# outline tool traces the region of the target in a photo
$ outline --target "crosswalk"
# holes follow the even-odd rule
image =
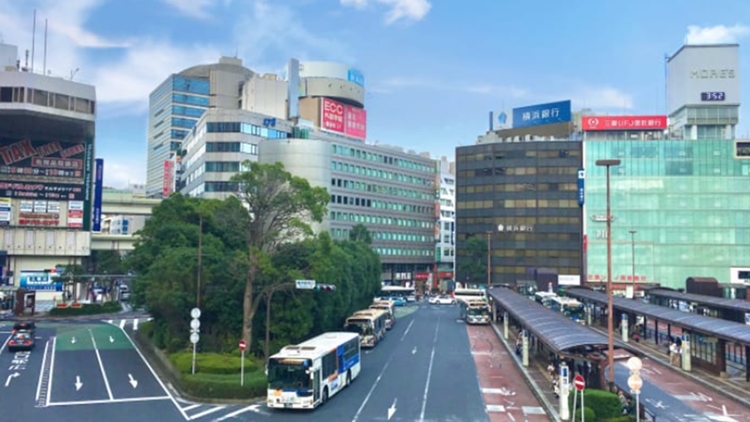
[[[140,324],[154,319],[150,317],[144,317],[142,318],[129,318],[113,319],[103,320],[107,323],[113,325],[118,326],[122,329],[137,331]]]
[[[177,401],[179,406],[187,419],[192,421],[199,420],[204,421],[219,422],[232,419],[242,414],[248,413],[252,413],[264,416],[270,416],[270,414],[261,404],[245,405],[218,405],[195,403],[178,398]]]

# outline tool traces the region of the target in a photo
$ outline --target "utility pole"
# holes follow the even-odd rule
[[[199,223],[198,246],[197,266],[196,287],[196,307],[200,309],[201,293],[201,281],[202,259],[202,253],[203,219],[202,214],[199,214]]]
[[[491,241],[492,231],[488,231],[486,232],[487,236],[487,275],[486,288],[489,289],[491,285],[491,270],[492,272],[491,263]]]
[[[634,237],[637,232],[636,230],[630,230],[629,232],[631,235],[631,277],[633,285],[633,296],[635,299],[636,293],[636,289],[635,266],[635,260]]]

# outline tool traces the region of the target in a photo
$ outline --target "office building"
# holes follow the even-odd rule
[[[70,80],[44,75],[43,69],[33,69],[18,60],[18,50],[15,46],[0,44],[0,228],[0,273],[5,284],[39,291],[37,300],[51,299],[59,286],[50,279],[50,269],[78,262],[90,255],[92,223],[92,215],[102,211],[95,209],[93,199],[95,150],[94,146],[96,107],[95,87]]]
[[[439,192],[436,197],[435,211],[437,223],[435,227],[436,254],[435,265],[431,273],[417,273],[416,279],[432,280],[432,287],[446,290],[445,282],[454,280],[455,248],[455,213],[456,187],[455,162],[448,161],[446,157],[442,157],[437,163],[438,169],[436,176],[436,183],[439,187]]]

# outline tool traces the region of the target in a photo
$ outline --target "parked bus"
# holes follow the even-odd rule
[[[491,317],[490,306],[486,301],[479,299],[481,300],[464,300],[460,301],[461,313],[461,318],[468,324],[481,324],[485,325],[490,323]]]
[[[386,329],[388,330],[392,329],[395,324],[396,320],[395,311],[395,306],[393,301],[387,300],[375,300],[373,304],[370,307],[370,309],[374,309],[381,310],[386,312]]]
[[[395,286],[382,286],[380,298],[385,299],[394,300],[398,307],[400,301],[402,306],[407,302],[416,302],[416,293],[415,288],[411,287]]]
[[[297,345],[286,346],[268,359],[266,373],[268,382],[267,399],[267,406],[271,408],[302,409],[312,409],[323,404],[331,397],[350,384],[360,374],[360,342],[357,334],[346,332],[328,332]]]
[[[561,297],[557,296],[550,299],[550,308],[555,311],[561,313],[574,321],[581,323],[585,322],[585,309],[582,303],[575,299],[568,297]]]
[[[360,337],[360,343],[362,347],[375,347],[378,343],[384,339],[386,330],[386,314],[384,311],[375,309],[356,311],[354,314],[347,319],[344,327],[345,331],[357,333]]]
[[[488,300],[486,290],[482,289],[470,289],[462,288],[460,289],[456,289],[453,293],[454,298],[459,302],[463,300],[471,300],[482,299],[486,301]]]
[[[549,308],[551,305],[551,300],[557,296],[556,294],[551,292],[545,291],[537,291],[534,296],[535,301],[540,304],[544,306]]]

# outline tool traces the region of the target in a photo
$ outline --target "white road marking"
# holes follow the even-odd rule
[[[39,399],[41,388],[44,372],[45,365],[46,363],[47,355],[49,348],[49,341],[47,341],[45,345],[44,353],[38,383],[36,391],[35,400],[36,401],[40,400]]]
[[[403,334],[400,340],[401,341],[403,341],[408,333],[414,322],[414,320],[412,320]]]
[[[546,411],[542,407],[538,406],[522,406],[522,410],[525,415],[545,415]]]
[[[162,381],[157,375],[155,371],[145,358],[142,353],[138,348],[130,337],[124,329],[120,329],[125,337],[126,337],[141,359],[147,367],[153,376],[162,388],[174,405],[183,416],[186,420],[190,420],[190,418],[178,403],[166,387]]]
[[[5,341],[0,348],[0,354],[2,354],[2,353],[6,347],[11,337],[12,336],[8,336]]]
[[[379,374],[368,393],[362,403],[360,407],[351,422],[356,422],[369,400],[372,394],[382,378],[385,372],[392,360],[395,354],[391,354],[391,355],[386,363],[383,367]]]
[[[157,397],[151,397],[129,398],[106,400],[98,400],[78,401],[66,402],[48,403],[47,406],[67,406],[82,405],[105,404],[117,403],[136,402],[158,401],[165,400],[170,400],[172,396],[161,396]]]
[[[133,330],[136,331],[138,330],[138,324],[139,320],[137,318],[133,320]]]
[[[119,326],[121,329],[125,327],[126,321],[127,320],[123,319],[121,320],[120,321]]]
[[[500,405],[486,405],[486,408],[488,412],[506,412],[506,410],[504,406]]]
[[[267,414],[259,409],[260,405],[256,404],[255,405],[251,405],[240,409],[213,420],[212,422],[220,422],[229,419],[234,418],[239,415],[248,412],[253,412],[261,414]]]
[[[428,369],[427,380],[426,380],[422,406],[420,414],[420,422],[424,422],[425,418],[426,407],[429,390],[429,385],[430,383],[433,366],[436,347],[438,334],[440,325],[440,319],[439,317],[436,327],[435,333],[433,339],[433,345],[429,364]]]
[[[98,348],[97,347],[96,342],[91,329],[89,329],[90,334],[92,342],[97,359],[103,378],[108,395],[110,401],[115,400],[114,399],[109,383]]]
[[[186,410],[184,411],[189,411],[198,407],[202,406],[202,404],[194,404],[189,406],[188,406],[182,409]]]
[[[200,418],[209,414],[216,412],[225,408],[225,406],[218,406],[220,407],[211,408],[205,411],[196,414],[190,417],[191,420]]]
[[[45,406],[49,406],[50,401],[49,400],[51,395],[52,389],[53,378],[54,370],[55,357],[56,345],[56,337],[52,337],[52,355],[50,361],[50,373],[48,385],[48,391]]]

